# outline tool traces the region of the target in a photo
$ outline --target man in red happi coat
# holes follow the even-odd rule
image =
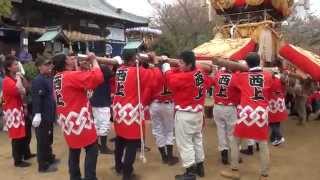
[[[133,163],[134,165],[137,150],[140,146],[141,140],[144,140],[143,135],[144,132],[145,114],[148,109],[149,105],[152,101],[152,95],[155,90],[159,89],[157,80],[161,75],[161,70],[158,68],[145,68],[141,66],[136,67],[137,54],[135,50],[124,50],[123,55],[122,53],[124,64],[117,69],[115,79],[115,92],[113,100],[113,114],[116,137],[115,148],[115,166],[116,172],[123,175],[123,180],[131,180],[137,177],[137,176],[133,174]],[[140,93],[140,101],[138,95]],[[138,83],[138,77],[139,79],[139,86]]]
[[[231,140],[231,165],[232,171],[222,171],[221,174],[224,177],[234,179],[240,179],[239,166],[239,148],[240,140],[245,139],[252,139],[258,142],[260,146],[260,166],[261,170],[260,175],[260,180],[268,180],[269,160],[268,138],[269,128],[268,124],[269,122],[268,118],[269,110],[269,102],[271,94],[274,89],[273,88],[274,80],[271,73],[263,71],[260,65],[260,56],[256,53],[249,53],[246,59],[246,62],[249,68],[248,72],[237,73],[233,77],[231,84],[240,91],[240,104],[238,107],[238,119],[235,125],[233,136]]]
[[[85,165],[85,179],[96,180],[96,168],[98,152],[97,137],[96,131],[92,115],[91,107],[87,95],[87,91],[95,88],[103,82],[103,76],[98,63],[94,54],[89,54],[88,59],[87,59],[92,65],[92,69],[87,71],[75,71],[76,61],[75,57],[62,54],[58,54],[52,58],[54,67],[55,74],[53,82],[54,82],[54,89],[56,97],[58,120],[64,134],[65,139],[69,147],[69,168],[70,180],[81,180],[81,175],[79,166],[81,149],[84,148],[86,152]]]

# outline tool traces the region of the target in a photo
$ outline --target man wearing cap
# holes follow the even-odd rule
[[[37,141],[37,157],[39,166],[38,167],[38,172],[53,172],[57,170],[56,167],[52,166],[56,161],[55,156],[52,151],[53,137],[53,124],[56,119],[55,112],[55,103],[53,95],[53,85],[51,76],[52,64],[49,59],[39,58],[35,63],[39,71],[39,73],[32,82],[31,95],[32,93],[32,108],[34,117],[33,118],[32,124],[35,128],[36,135]]]

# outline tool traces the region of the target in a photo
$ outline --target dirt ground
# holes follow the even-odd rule
[[[283,125],[286,138],[286,143],[279,147],[270,147],[271,151],[271,161],[270,180],[320,180],[320,142],[319,138],[320,134],[320,121],[309,122],[306,127],[296,126],[296,120],[291,119]],[[67,161],[68,149],[61,135],[59,128],[56,128],[54,147],[54,152],[61,161],[58,167],[58,172],[47,174],[38,174],[36,159],[30,160],[32,167],[24,169],[14,168],[11,156],[11,146],[6,134],[0,131],[0,168],[2,171],[0,178],[2,180],[33,180],[37,179],[46,180],[68,180]],[[142,180],[173,180],[175,175],[184,171],[180,164],[173,167],[166,166],[160,163],[160,158],[153,138],[150,132],[150,128],[148,128],[147,145],[151,147],[151,151],[147,153],[147,158],[148,162],[144,164],[138,159],[135,164],[135,172],[140,175]],[[202,180],[224,180],[219,175],[219,171],[227,167],[220,164],[220,155],[217,150],[217,145],[216,128],[212,121],[208,121],[207,126],[204,132],[205,141],[204,141],[206,156],[205,169],[206,167],[206,176]],[[99,180],[120,180],[121,178],[115,175],[111,169],[113,165],[113,156],[109,155],[99,155],[97,173]],[[259,167],[258,154],[250,157],[243,156],[244,163],[241,166],[242,180],[257,180]],[[32,145],[32,151],[35,152],[35,139],[33,136]]]

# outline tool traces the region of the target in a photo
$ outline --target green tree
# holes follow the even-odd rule
[[[319,30],[320,24],[320,18],[311,14],[309,14],[307,18],[308,19],[301,19],[297,18],[290,21],[288,21],[288,24],[282,28],[284,36],[286,40],[293,44],[309,50],[313,51],[318,54],[320,54],[320,28]]]
[[[154,47],[157,53],[161,53],[165,52],[171,55],[171,56],[175,56],[184,50],[188,50],[192,49],[201,44],[213,38],[214,33],[213,29],[217,24],[221,22],[221,18],[216,16],[213,19],[213,21],[209,22],[208,11],[207,7],[203,6],[202,1],[188,0],[175,0],[173,4],[169,4],[161,5],[163,4],[154,3],[150,0],[149,3],[153,6],[156,11],[156,14],[153,20],[152,25],[162,30],[162,34],[158,43]]]
[[[11,15],[12,4],[10,0],[0,0],[0,21],[1,23],[1,18],[3,17],[7,17]]]
[[[25,76],[27,80],[31,82],[38,74],[39,72],[37,68],[34,63],[35,62],[29,62],[31,63],[27,63],[23,65],[25,72]]]

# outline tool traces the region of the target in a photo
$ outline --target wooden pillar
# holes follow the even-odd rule
[[[107,30],[107,24],[103,22],[105,21],[100,21],[98,22],[97,22],[99,26],[101,31],[100,36],[104,38],[108,38],[107,37],[110,33],[111,32]],[[102,50],[102,52],[105,56],[106,52],[106,48],[104,48]],[[105,40],[104,45],[103,47],[104,47],[106,46],[106,42]]]

